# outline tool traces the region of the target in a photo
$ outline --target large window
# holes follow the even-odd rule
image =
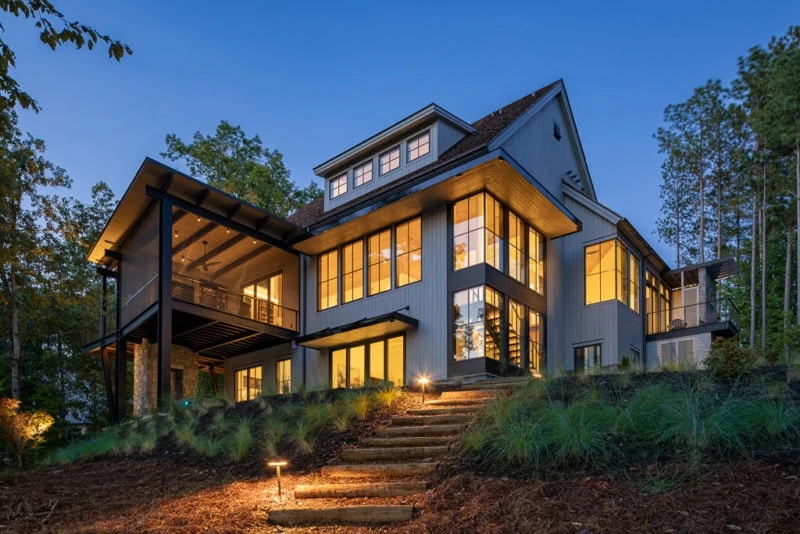
[[[262,368],[261,365],[235,371],[234,375],[235,387],[235,401],[238,402],[252,400],[261,395],[262,391]]]
[[[407,161],[412,161],[430,152],[430,132],[426,132],[408,141],[407,148]]]
[[[422,280],[422,258],[421,249],[422,245],[421,226],[421,219],[417,218],[405,223],[397,225],[395,230],[396,240],[396,286],[399,287]]]
[[[525,248],[526,226],[524,221],[513,213],[509,213],[509,233],[508,237],[509,249],[509,257],[508,274],[516,280],[524,284],[526,283],[526,261]]]
[[[330,185],[330,198],[333,199],[347,192],[347,173],[340,176],[331,180]]]
[[[495,198],[488,194],[480,193],[454,204],[453,209],[454,239],[453,249],[454,253],[454,269],[458,270],[485,262],[499,270],[503,270],[502,258],[503,238],[503,207]]]
[[[614,300],[619,300],[638,313],[639,309],[638,288],[638,259],[616,238],[585,247],[585,305]],[[630,280],[630,273],[631,269],[635,269],[634,276],[635,280]]]
[[[338,305],[338,250],[333,250],[320,255],[318,261],[318,297],[319,309],[322,310]]]
[[[291,377],[291,359],[287,358],[276,362],[276,369],[275,373],[276,381],[276,389],[278,394],[287,394],[292,392]]]
[[[509,363],[518,367],[522,368],[523,364],[522,360],[524,336],[523,328],[525,317],[525,306],[513,300],[509,299],[508,336],[508,357]]]
[[[454,359],[459,360],[484,357],[500,360],[500,354],[502,327],[502,297],[498,292],[487,286],[480,286],[454,293]]]
[[[540,294],[544,294],[544,281],[545,277],[544,260],[545,252],[544,254],[545,242],[544,237],[537,231],[529,226],[528,231],[528,287]]]
[[[391,261],[392,257],[391,242],[391,231],[388,229],[368,237],[368,295],[374,295],[391,289]]]
[[[247,307],[244,311],[249,317],[258,321],[282,327],[286,321],[284,321],[283,294],[283,273],[276,273],[250,285],[244,287],[242,291],[244,295],[243,305]]]
[[[363,241],[359,240],[342,247],[342,302],[345,303],[363,298],[364,272]]]
[[[574,354],[575,358],[574,363],[574,369],[576,374],[598,372],[602,369],[601,344],[595,344],[575,348]]]
[[[400,148],[397,147],[384,153],[379,156],[379,165],[380,175],[384,175],[393,170],[399,168],[400,164]]]
[[[404,385],[404,336],[398,336],[365,343],[356,344],[336,349],[331,351],[331,384],[333,388],[360,388],[365,386],[390,385],[398,387]]]
[[[545,356],[544,351],[544,319],[542,314],[533,310],[529,310],[528,317],[528,366],[530,373],[536,376],[540,376],[544,371]]]
[[[354,169],[354,183],[355,187],[357,187],[371,181],[373,177],[373,165],[371,160]]]

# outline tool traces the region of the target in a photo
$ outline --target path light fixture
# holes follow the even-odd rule
[[[429,382],[428,378],[424,376],[423,376],[418,379],[418,383],[421,385],[422,393],[422,399],[423,405],[425,402],[425,390],[426,386]]]
[[[281,483],[281,467],[284,467],[288,465],[288,462],[284,460],[276,460],[268,462],[268,466],[276,469],[277,486],[278,492],[278,496],[280,497],[282,496]]]

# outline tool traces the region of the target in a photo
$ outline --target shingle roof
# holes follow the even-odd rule
[[[367,196],[356,198],[331,210],[324,212],[324,200],[320,198],[303,206],[290,216],[287,220],[302,227],[307,227],[323,220],[332,218],[355,205],[367,202],[373,196],[390,189],[398,188],[416,178],[472,152],[484,148],[497,136],[560,82],[560,79],[540,88],[535,91],[488,114],[472,123],[475,132],[467,135],[445,152],[435,161],[370,192]]]

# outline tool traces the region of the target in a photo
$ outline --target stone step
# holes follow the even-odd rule
[[[448,445],[454,441],[455,436],[397,436],[393,437],[372,437],[362,440],[359,444],[365,447],[412,447],[425,446]],[[421,427],[410,427],[416,429]],[[399,428],[407,428],[405,427],[396,427]]]
[[[461,391],[493,390],[491,389],[502,390],[510,390],[524,386],[529,383],[531,379],[527,378],[498,381],[492,381],[478,382],[461,386]]]
[[[416,462],[412,463],[403,463],[385,464],[381,463],[363,464],[358,464],[330,465],[322,467],[321,474],[326,477],[335,478],[360,478],[384,476],[417,476],[428,475],[434,472],[438,463],[436,462]]]
[[[343,449],[340,453],[340,458],[345,461],[354,462],[384,461],[399,460],[413,460],[435,458],[445,455],[448,450],[447,446],[414,446],[410,447],[392,447],[370,448],[359,448]]]
[[[393,523],[407,521],[413,517],[414,510],[412,505],[367,505],[363,506],[351,506],[332,508],[324,508],[314,509],[310,508],[277,510],[269,511],[268,522],[277,525],[328,525],[346,523],[365,523],[372,524]]]
[[[415,409],[406,410],[407,415],[442,415],[465,414],[474,414],[480,405],[474,406],[462,406],[438,407]]]
[[[424,402],[425,406],[460,406],[471,407],[475,409],[479,408],[489,401],[493,399],[493,398],[477,398],[479,399],[471,398],[464,399],[456,398],[451,398],[427,400]]]
[[[425,491],[427,487],[426,481],[400,481],[398,482],[364,483],[336,484],[301,485],[296,486],[294,491],[295,499],[358,497],[389,497],[406,496]]]
[[[470,415],[457,414],[453,415],[414,416],[406,416],[394,417],[390,420],[393,426],[401,426],[420,425],[424,426],[452,424],[457,423],[469,423],[474,418]]]
[[[416,426],[395,426],[383,427],[376,429],[375,434],[381,437],[396,437],[400,436],[407,437],[416,436],[414,437],[431,436],[454,436],[459,434],[466,428],[467,424],[446,424],[448,425]]]
[[[461,399],[483,399],[487,400],[496,398],[498,396],[508,394],[508,390],[493,388],[485,388],[481,389],[471,389],[467,390],[463,389],[441,392],[440,400]]]

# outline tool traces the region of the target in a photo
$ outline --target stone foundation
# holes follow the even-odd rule
[[[154,413],[157,408],[157,356],[158,344],[144,340],[140,345],[134,345],[134,395],[133,414],[138,417]],[[171,359],[171,369],[178,370],[182,372],[184,398],[197,396],[198,387],[198,370],[197,355],[187,348],[173,345]]]

